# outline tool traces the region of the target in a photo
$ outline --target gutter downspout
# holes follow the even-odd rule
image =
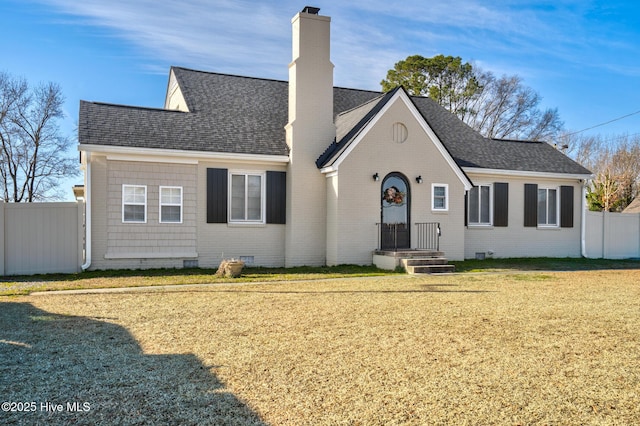
[[[581,204],[582,208],[581,219],[581,254],[583,258],[587,258],[586,247],[586,212],[587,214],[586,197],[587,193],[586,189],[587,183],[587,178],[582,183],[582,200]]]
[[[92,236],[91,220],[91,153],[85,151],[86,169],[85,201],[85,262],[81,267],[84,272],[90,267],[92,259],[91,258],[91,234]]]

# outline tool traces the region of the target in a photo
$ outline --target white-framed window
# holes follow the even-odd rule
[[[147,187],[144,185],[122,185],[122,221],[126,223],[146,223],[147,219]]]
[[[491,220],[491,185],[478,185],[470,189],[468,193],[468,225],[491,225],[492,221]]]
[[[434,183],[432,186],[432,210],[437,211],[448,211],[449,207],[448,202],[448,184],[444,184]]]
[[[265,223],[265,173],[261,172],[253,172],[231,171],[229,174],[229,222],[240,223]]]
[[[558,226],[558,216],[559,210],[558,206],[559,200],[557,188],[538,188],[537,222],[539,226],[545,226],[554,227]]]
[[[181,187],[159,186],[159,201],[160,223],[182,223],[183,197],[183,188]]]

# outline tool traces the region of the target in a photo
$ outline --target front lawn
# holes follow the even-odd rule
[[[621,269],[640,269],[640,259],[611,260],[607,259],[565,258],[518,258],[496,259],[487,258],[489,259],[479,260],[471,259],[463,261],[455,261],[450,263],[456,265],[456,272],[495,272],[518,271],[569,271],[592,270]]]
[[[134,292],[95,294],[50,294],[0,298],[0,392],[5,401],[37,402],[36,412],[0,413],[3,422],[25,424],[394,424],[640,424],[640,270],[601,270],[569,272],[532,272],[414,276],[401,275],[261,284],[158,288]],[[44,402],[63,405],[63,412],[43,412]],[[88,411],[68,410],[67,402],[87,403]]]
[[[215,276],[216,269],[167,269],[133,270],[92,271],[73,274],[56,274],[10,277],[0,277],[0,296],[22,295],[40,291],[138,287],[176,285],[217,284],[230,282],[239,283],[312,280],[353,277],[382,276],[396,275],[404,272],[380,270],[373,266],[341,265],[329,267],[263,268],[246,268],[240,278],[224,278]],[[530,271],[563,271],[621,269],[640,269],[640,260],[617,260],[562,258],[515,258],[511,259],[495,259],[456,261],[448,262],[456,266],[456,272],[507,272]]]
[[[397,272],[380,270],[372,266],[341,265],[330,267],[263,268],[257,267],[245,268],[241,277],[235,278],[215,277],[216,269],[167,269],[91,271],[74,274],[53,274],[15,277],[0,277],[0,296],[17,295],[40,291],[138,287],[176,285],[213,284],[230,282],[239,283],[328,279],[332,278],[378,276],[398,274]]]

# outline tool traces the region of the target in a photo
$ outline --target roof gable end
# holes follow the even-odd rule
[[[380,98],[373,108],[369,109],[353,128],[348,131],[340,141],[334,141],[316,163],[323,173],[327,173],[337,171],[340,165],[362,140],[368,132],[395,102],[403,102],[407,107],[412,115],[432,141],[447,163],[452,169],[458,178],[462,182],[466,189],[470,189],[473,185],[465,173],[456,162],[440,139],[429,125],[404,88],[398,87]],[[359,108],[346,112],[343,116],[359,109]]]

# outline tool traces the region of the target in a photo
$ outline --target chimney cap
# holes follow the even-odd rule
[[[311,6],[305,6],[302,11],[303,13],[307,13],[315,15],[319,14],[320,8]]]

